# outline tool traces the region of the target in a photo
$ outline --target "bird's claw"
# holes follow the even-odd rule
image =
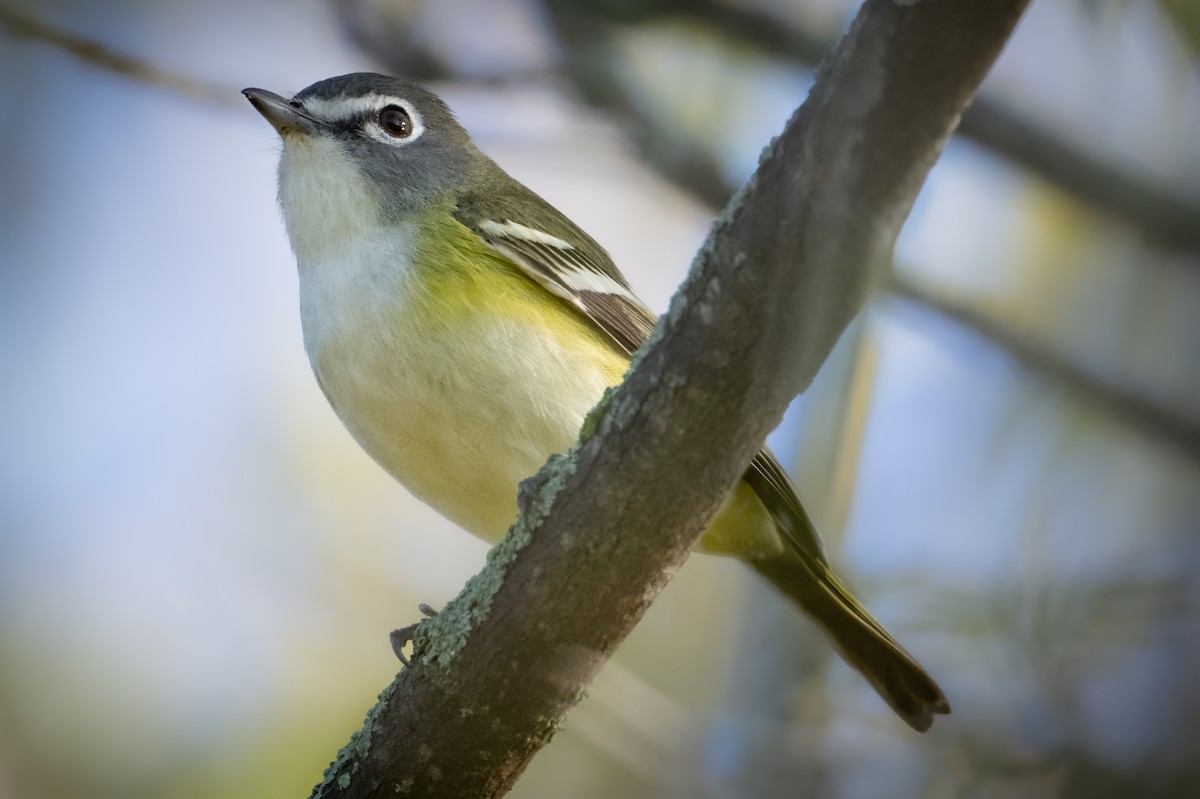
[[[406,668],[412,664],[404,654],[404,647],[412,641],[415,633],[421,622],[417,622],[392,631],[389,635],[389,640],[394,653]],[[431,618],[437,616],[438,612],[427,604],[422,603],[418,605],[418,610],[425,616]]]

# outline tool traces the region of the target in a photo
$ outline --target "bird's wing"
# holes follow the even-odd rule
[[[527,276],[574,308],[606,333],[623,352],[630,355],[647,341],[656,320],[655,315],[637,298],[604,249],[551,206],[529,192],[509,198],[510,202],[497,204],[497,195],[488,197],[491,213],[481,213],[473,197],[461,198],[454,215],[460,222],[515,265]]]
[[[493,184],[487,192],[460,196],[454,212],[456,219],[538,284],[576,310],[611,337],[615,344],[630,356],[648,340],[656,321],[656,317],[635,295],[605,250],[551,205],[527,189],[506,182]],[[743,478],[760,498],[787,540],[823,565],[826,561],[820,540],[788,476],[769,449],[764,447],[755,457]]]

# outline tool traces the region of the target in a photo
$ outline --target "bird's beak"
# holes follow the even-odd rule
[[[281,96],[266,90],[254,88],[246,88],[242,92],[254,107],[276,130],[282,137],[290,134],[313,135],[327,127],[326,123],[309,114],[298,104],[293,104]]]

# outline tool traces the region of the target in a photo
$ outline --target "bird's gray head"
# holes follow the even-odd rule
[[[262,89],[247,89],[242,93],[279,133],[284,145],[279,169],[280,199],[293,243],[299,252],[305,238],[317,237],[331,244],[355,228],[406,218],[462,187],[486,159],[477,151],[468,135],[439,97],[411,83],[373,73],[355,73],[319,81],[288,99]]]

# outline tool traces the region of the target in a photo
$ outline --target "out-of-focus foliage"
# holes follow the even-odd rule
[[[1182,39],[1187,43],[1194,57],[1200,56],[1200,5],[1192,0],[1159,0],[1161,7],[1172,23]]]
[[[349,439],[319,395],[300,347],[293,266],[274,203],[274,135],[235,93],[246,84],[287,92],[332,74],[380,65],[432,80],[484,149],[599,238],[651,306],[662,309],[708,225],[711,201],[734,188],[804,94],[812,73],[778,45],[826,40],[847,23],[852,3],[751,0],[629,4],[456,0],[161,3],[56,1],[12,6],[52,30],[134,56],[133,81],[35,37],[0,46],[0,175],[0,797],[285,797],[304,793],[395,671],[386,631],[415,619],[417,601],[440,606],[480,565],[484,549],[403,493]],[[789,606],[728,561],[695,557],[687,564],[512,794],[523,797],[1190,796],[1200,789],[1200,450],[1200,253],[1150,244],[1133,220],[1099,213],[1086,195],[1069,196],[996,149],[951,141],[898,242],[895,291],[883,290],[773,438],[825,533],[831,556],[887,624],[944,684],[955,711],[924,737],[905,729]],[[1196,5],[1185,0],[1121,3],[1038,0],[982,91],[1073,146],[1200,207],[1200,80],[1195,69]],[[189,77],[205,90],[183,94],[160,74]]]

